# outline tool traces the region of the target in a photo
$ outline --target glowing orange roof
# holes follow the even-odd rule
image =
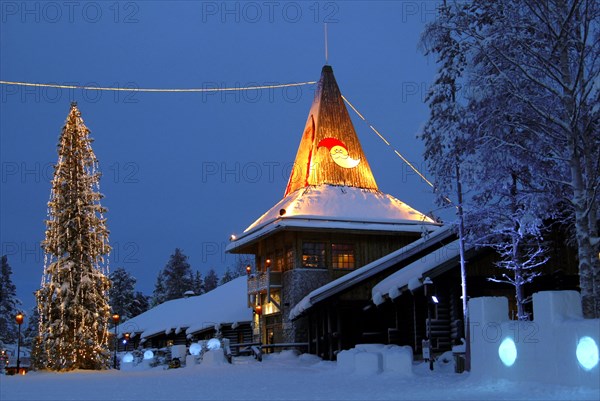
[[[331,66],[325,65],[323,69],[309,114],[284,197],[301,188],[323,184],[338,185],[377,190],[378,188],[357,136],[333,73]]]
[[[261,216],[227,246],[226,251],[234,253],[247,251],[247,246],[282,229],[350,230],[378,232],[414,232],[430,231],[439,226],[432,219],[395,198],[379,191],[377,185],[359,141],[330,66],[326,65],[323,69],[305,127],[293,168],[283,199]]]

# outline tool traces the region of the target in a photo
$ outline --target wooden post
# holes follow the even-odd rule
[[[332,328],[331,306],[332,305],[327,305],[327,329],[326,334],[327,332],[328,352],[329,352],[328,359],[331,360],[333,359],[333,340],[331,336],[333,331]]]
[[[310,355],[312,352],[312,327],[312,315],[309,314],[307,318],[307,322],[308,340],[308,347],[307,351]]]
[[[319,310],[316,314],[316,318],[317,320],[315,326],[315,332],[316,342],[315,347],[316,355],[320,357],[320,329],[321,311]]]
[[[337,331],[338,335],[337,340],[337,350],[338,352],[342,350],[342,325],[341,314],[339,308],[336,308],[337,318]]]

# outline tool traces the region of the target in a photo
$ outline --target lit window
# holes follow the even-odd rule
[[[332,244],[332,265],[334,269],[355,269],[355,261],[354,244]]]
[[[284,261],[283,256],[283,251],[280,249],[276,251],[275,256],[275,262],[273,266],[272,267],[272,271],[277,271],[279,272],[283,270],[283,265]]]
[[[325,268],[325,244],[316,242],[303,242],[302,266],[309,268]]]
[[[294,268],[294,255],[293,250],[292,248],[288,248],[286,251],[285,256],[285,262],[284,269],[286,270],[290,270]]]

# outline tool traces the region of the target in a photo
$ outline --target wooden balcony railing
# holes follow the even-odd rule
[[[251,275],[248,279],[248,294],[256,294],[268,291],[270,289],[277,288],[281,288],[282,276],[282,272],[273,272],[268,269],[266,272],[258,272]]]

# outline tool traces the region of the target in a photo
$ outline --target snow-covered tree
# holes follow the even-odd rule
[[[112,313],[116,313],[120,315],[121,322],[123,322],[135,315],[133,310],[135,301],[134,294],[136,279],[122,267],[116,269],[110,274],[111,286],[109,292],[110,304],[112,309]]]
[[[205,292],[207,292],[211,291],[216,288],[219,284],[219,278],[215,270],[211,268],[207,274],[206,275],[204,281],[204,286]]]
[[[22,344],[28,347],[33,347],[35,343],[35,340],[38,335],[39,323],[39,315],[37,307],[33,307],[28,314],[27,325],[24,331],[23,330]]]
[[[166,301],[166,297],[165,280],[164,270],[161,269],[158,273],[155,284],[151,301],[151,306],[154,307]]]
[[[239,255],[233,268],[232,272],[233,278],[244,276],[247,274],[246,267],[247,265],[254,266],[254,255],[250,256],[248,255]]]
[[[586,317],[600,317],[600,270],[598,228],[598,206],[600,198],[600,137],[599,120],[600,88],[597,84],[600,73],[600,5],[594,0],[560,0],[549,2],[522,0],[504,2],[472,1],[448,4],[448,18],[439,20],[439,33],[448,32],[457,38],[468,72],[467,86],[472,90],[464,99],[468,105],[466,119],[471,122],[468,133],[479,140],[470,150],[477,153],[486,147],[500,153],[508,153],[517,167],[528,170],[531,175],[530,187],[535,189],[524,207],[539,221],[551,219],[573,227],[573,239],[577,245],[583,309]],[[491,163],[486,157],[480,157],[478,163]]]
[[[514,109],[521,109],[522,113],[511,113],[509,122],[515,129],[513,137],[494,137],[500,150],[519,149],[522,135],[532,139],[527,158],[522,159],[523,164],[529,166],[539,187],[547,187],[542,196],[553,195],[554,207],[549,207],[545,201],[535,212],[541,217],[560,218],[554,211],[566,212],[565,223],[571,223],[578,251],[580,282],[585,317],[600,317],[600,269],[598,231],[598,206],[600,198],[600,110],[599,106],[600,92],[597,83],[600,76],[600,6],[597,1],[577,0],[563,0],[551,2],[538,2],[522,0],[501,5],[482,1],[477,2],[480,13],[474,16],[468,32],[474,44],[476,67],[486,66],[490,105],[503,100],[498,95],[505,96]],[[490,115],[490,108],[477,108],[479,116]],[[481,15],[491,16],[483,22]]]
[[[150,302],[149,297],[145,295],[140,291],[136,291],[133,297],[133,302],[131,308],[131,316],[134,317],[138,315],[147,311],[150,307]]]
[[[77,106],[73,103],[59,139],[58,150],[58,161],[54,168],[50,199],[48,203],[48,219],[45,239],[42,244],[45,252],[45,264],[41,288],[36,293],[38,312],[40,316],[39,336],[36,342],[39,352],[36,362],[38,368],[60,371],[76,369],[104,369],[109,366],[108,331],[110,308],[108,301],[109,281],[104,257],[110,250],[106,221],[103,215],[107,210],[100,205],[99,179],[98,162],[91,146],[92,141]]]
[[[469,122],[465,104],[461,100],[465,79],[463,75],[467,62],[465,55],[467,51],[464,43],[456,33],[445,27],[453,22],[455,17],[451,7],[447,7],[445,0],[440,8],[438,19],[427,25],[426,29],[422,36],[421,43],[426,55],[435,55],[439,66],[437,76],[426,97],[430,110],[430,116],[421,135],[425,145],[425,160],[434,178],[434,189],[437,196],[437,203],[443,206],[455,208],[457,216],[457,228],[459,239],[461,278],[462,307],[464,319],[464,332],[468,334],[468,312],[467,277],[465,257],[464,190],[465,182],[469,182],[470,177],[469,170],[472,157],[472,146],[465,131]]]
[[[164,276],[165,296],[165,301],[169,300],[181,298],[186,291],[193,291],[193,276],[190,264],[187,261],[188,257],[183,253],[181,249],[176,248],[169,260],[163,271]]]
[[[478,209],[472,211],[468,224],[472,243],[477,245],[490,247],[496,251],[501,259],[495,264],[503,270],[501,277],[490,278],[491,281],[507,283],[515,287],[515,296],[517,308],[517,315],[519,320],[529,320],[529,315],[525,307],[528,300],[525,296],[525,285],[541,274],[537,268],[547,262],[546,251],[543,245],[542,230],[543,224],[536,215],[530,213],[528,192],[523,190],[523,184],[521,180],[527,181],[529,176],[524,172],[511,171],[507,178],[498,174],[506,171],[506,164],[498,163],[496,169],[487,180],[483,183],[484,187],[478,196],[474,197],[474,203]],[[492,181],[496,185],[489,185]],[[497,185],[499,181],[502,185]]]
[[[0,262],[0,343],[11,344],[16,342],[18,329],[15,317],[18,312],[18,307],[20,303],[16,296],[16,287],[12,281],[12,269],[8,262],[7,255],[2,255]]]
[[[229,267],[227,267],[225,272],[221,278],[219,282],[219,285],[222,285],[228,282],[229,282],[235,278],[233,273],[232,272]]]
[[[193,290],[195,294],[196,295],[200,295],[204,293],[205,292],[204,283],[201,273],[198,271],[196,271],[193,281]]]

